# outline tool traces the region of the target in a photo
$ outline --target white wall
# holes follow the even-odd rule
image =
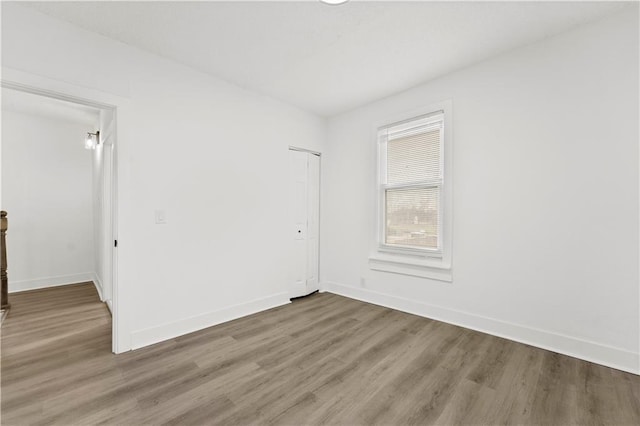
[[[84,149],[82,141],[89,128],[82,124],[6,110],[2,110],[2,208],[8,211],[9,227],[7,234],[9,291],[13,292],[55,285],[67,284],[91,280],[93,268],[93,253],[91,179],[91,153]]]
[[[321,277],[328,290],[467,326],[639,373],[639,345],[638,112],[638,5],[624,13],[473,66],[413,89],[330,119],[323,174]],[[453,101],[454,199],[453,283],[449,283],[369,270],[368,258],[373,236],[370,232],[375,215],[375,155],[374,124],[446,99]]]
[[[118,350],[145,345],[240,315],[287,302],[286,294],[288,231],[288,145],[323,151],[326,132],[325,120],[171,62],[12,4],[2,3],[2,66],[7,68],[72,86],[76,92],[107,93],[119,101],[117,116],[118,222],[118,284],[117,288]],[[154,210],[166,209],[168,224],[154,224]]]

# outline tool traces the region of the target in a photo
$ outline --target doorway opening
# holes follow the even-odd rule
[[[34,290],[43,294],[84,294],[88,282],[92,284],[99,298],[111,313],[111,350],[116,353],[116,318],[118,311],[116,284],[117,259],[114,244],[117,239],[116,188],[116,106],[106,104],[2,80],[2,173],[0,199],[2,210],[7,212],[8,225],[6,246],[8,277],[8,300],[11,304],[11,294]],[[7,320],[12,319],[10,307]],[[52,287],[60,287],[56,293]]]

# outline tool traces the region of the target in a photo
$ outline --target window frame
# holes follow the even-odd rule
[[[442,253],[443,209],[444,157],[444,111],[440,110],[426,115],[417,116],[397,123],[392,123],[378,129],[378,179],[377,183],[378,193],[378,242],[379,250],[388,252],[411,253],[424,254],[431,257],[442,257]],[[387,170],[387,159],[389,138],[381,133],[386,129],[408,123],[425,120],[424,124],[419,126],[428,131],[432,128],[440,128],[439,156],[440,160],[440,177],[435,179],[410,182],[405,184],[386,184]],[[418,189],[420,188],[435,188],[439,189],[437,248],[433,249],[407,245],[396,245],[387,243],[386,232],[387,211],[386,204],[388,190]]]
[[[372,251],[368,261],[371,269],[435,279],[443,281],[452,281],[451,267],[452,263],[452,163],[452,102],[447,100],[416,110],[408,112],[377,124],[374,128],[376,155],[375,173],[376,213],[373,236]],[[433,117],[432,122],[442,121],[440,152],[441,174],[439,179],[428,181],[421,181],[409,184],[386,184],[387,139],[383,143],[381,133],[384,129],[421,119],[427,119],[425,125],[430,124],[429,117]],[[438,248],[434,249],[411,246],[390,245],[386,243],[385,227],[386,223],[386,190],[412,187],[420,188],[431,187],[440,187],[438,235]]]

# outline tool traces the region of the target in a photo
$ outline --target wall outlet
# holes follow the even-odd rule
[[[360,286],[362,287],[366,287],[366,279],[363,277],[361,277],[360,280]]]
[[[156,210],[155,213],[155,223],[158,224],[166,224],[167,222],[166,211],[164,210]]]

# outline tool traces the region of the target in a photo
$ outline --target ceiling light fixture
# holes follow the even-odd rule
[[[87,136],[85,140],[85,149],[94,149],[100,144],[100,140],[99,136],[101,132],[97,131],[95,133],[87,132]]]
[[[350,0],[321,0],[319,1],[325,4],[334,6],[339,5],[341,5],[348,2]]]

